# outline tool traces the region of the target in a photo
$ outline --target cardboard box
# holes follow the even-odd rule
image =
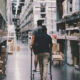
[[[79,3],[80,0],[73,0],[72,9],[73,11],[71,12],[76,13],[80,11],[80,1]]]
[[[8,34],[8,32],[4,32],[4,36],[7,36]]]
[[[52,52],[54,55],[57,49],[57,44],[55,43],[53,43]]]
[[[14,44],[12,42],[10,45],[10,51],[14,51]]]
[[[1,47],[1,52],[4,53],[6,53],[6,47],[4,46]]]
[[[17,51],[20,51],[20,45],[17,45]]]

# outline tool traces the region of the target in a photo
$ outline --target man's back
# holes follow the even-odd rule
[[[32,33],[34,36],[39,33],[42,33],[42,27],[41,26],[36,28],[35,28]]]
[[[40,33],[42,34],[37,34],[35,38],[35,42],[37,45],[37,49],[39,53],[46,52],[50,52],[50,45],[52,45],[52,40],[50,36],[44,33]]]

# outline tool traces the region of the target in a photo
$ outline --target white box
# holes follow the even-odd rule
[[[63,18],[68,15],[68,1],[66,0],[62,3],[63,7]]]
[[[73,13],[78,12],[80,11],[80,1],[78,0],[73,0],[72,7],[72,11]]]

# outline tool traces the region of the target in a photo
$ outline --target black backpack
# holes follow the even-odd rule
[[[35,53],[48,52],[50,51],[49,47],[50,41],[51,40],[50,36],[46,35],[48,34],[42,33],[37,34],[35,35],[35,39],[33,47],[33,49]]]

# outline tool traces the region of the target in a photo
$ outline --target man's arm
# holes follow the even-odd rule
[[[32,33],[32,37],[30,47],[31,49],[33,45],[35,40],[36,30],[34,29]]]
[[[32,38],[30,47],[32,48],[32,47],[34,43],[35,37],[36,36],[32,35]]]

